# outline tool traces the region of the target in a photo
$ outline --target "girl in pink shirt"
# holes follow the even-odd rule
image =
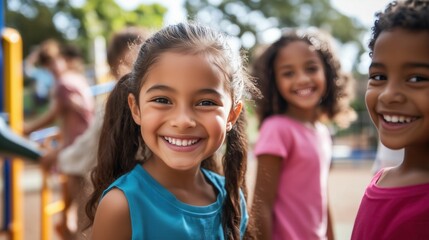
[[[257,112],[261,125],[257,142],[254,150],[258,163],[255,197],[252,209],[259,232],[259,239],[290,239],[305,240],[334,238],[329,217],[327,194],[327,180],[331,159],[331,141],[330,134],[326,126],[320,122],[323,118],[327,120],[338,120],[337,123],[346,126],[355,117],[355,113],[349,106],[350,95],[347,86],[352,79],[340,73],[340,64],[329,44],[329,38],[318,31],[305,31],[296,30],[286,32],[275,42],[267,48],[255,62],[253,71],[264,97],[257,103]]]
[[[384,239],[394,240],[398,239],[429,239],[429,90],[429,1],[417,0],[391,2],[383,12],[377,13],[369,46],[372,60],[369,69],[369,77],[365,99],[369,114],[378,131],[381,142],[387,147],[393,149],[399,149],[404,148],[404,155],[402,163],[394,167],[381,169],[376,175],[366,190],[357,215],[352,234],[352,239],[363,239],[367,240]]]

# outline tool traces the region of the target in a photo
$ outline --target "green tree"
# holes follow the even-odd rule
[[[338,40],[343,43],[354,43],[359,51],[359,57],[365,50],[361,42],[362,37],[367,29],[357,20],[342,14],[332,7],[329,0],[243,0],[239,1],[225,0],[185,0],[185,7],[190,17],[196,20],[218,27],[232,35],[241,39],[243,47],[251,49],[256,45],[264,42],[264,36],[269,35],[268,30],[274,28],[297,27],[305,27],[314,26],[319,27],[328,31]]]
[[[20,11],[6,11],[5,16],[5,23],[6,27],[14,28],[14,29],[18,30],[23,40],[23,50],[25,55],[29,52],[31,47],[41,42],[47,38],[54,38],[59,40],[64,41],[63,34],[58,30],[56,28],[52,20],[53,16],[52,11],[45,5],[35,1],[31,7],[28,4],[24,3],[20,6]]]
[[[12,1],[6,1],[6,6],[5,25],[16,29],[21,33],[24,44],[24,55],[28,54],[30,47],[38,44],[45,39],[50,38],[54,38],[64,41],[69,41],[73,42],[83,49],[84,53],[87,53],[91,42],[96,36],[102,36],[108,39],[112,33],[126,26],[140,26],[150,28],[160,28],[163,24],[163,19],[166,12],[166,8],[159,4],[146,5],[142,4],[132,11],[127,11],[123,9],[113,0],[86,0],[82,6],[73,6],[69,0],[47,1],[21,0],[16,0]]]

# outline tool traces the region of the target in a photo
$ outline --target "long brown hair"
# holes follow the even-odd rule
[[[242,55],[230,48],[227,36],[211,29],[194,23],[182,23],[165,27],[144,42],[140,50],[132,72],[122,77],[108,98],[98,151],[98,163],[91,176],[94,186],[94,191],[86,207],[86,211],[92,225],[98,202],[103,191],[114,181],[122,175],[128,172],[141,161],[136,160],[135,155],[140,145],[144,152],[149,152],[140,134],[139,127],[133,120],[127,102],[128,93],[134,94],[135,99],[139,99],[140,89],[150,68],[158,59],[161,54],[169,51],[204,54],[209,57],[211,62],[221,71],[228,82],[227,87],[231,94],[234,105],[257,92],[252,80],[246,73],[242,63]],[[245,110],[243,110],[233,128],[227,133],[226,142],[226,148],[222,163],[222,171],[225,177],[225,186],[227,193],[222,212],[222,224],[226,239],[240,239],[241,206],[240,201],[240,189],[246,194],[245,174],[247,163],[247,150],[246,121]],[[202,161],[202,167],[208,167],[215,166],[215,156]]]

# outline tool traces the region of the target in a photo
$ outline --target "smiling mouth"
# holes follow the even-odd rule
[[[303,89],[295,90],[295,93],[300,96],[307,96],[313,93],[314,92],[314,88],[307,88]]]
[[[391,115],[381,114],[382,117],[385,122],[390,123],[399,124],[403,124],[410,123],[416,120],[417,118],[418,117],[413,117],[397,115]]]
[[[169,137],[164,136],[164,139],[169,143],[173,145],[178,146],[184,147],[193,145],[197,143],[201,139],[194,138],[196,139],[181,139]]]

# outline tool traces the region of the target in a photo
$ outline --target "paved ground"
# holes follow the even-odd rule
[[[372,161],[360,161],[356,162],[346,162],[334,164],[331,173],[329,183],[329,192],[333,219],[335,226],[335,234],[337,240],[348,240],[350,237],[355,217],[362,197],[366,187],[372,177],[371,169]]]
[[[350,239],[350,235],[354,220],[361,197],[367,184],[370,180],[371,176],[370,167],[372,162],[366,161],[357,161],[346,160],[342,161],[334,162],[330,177],[329,185],[331,206],[335,228],[336,240],[345,240]],[[26,164],[24,170],[22,180],[22,184],[25,190],[24,201],[24,240],[40,240],[40,189],[41,183],[40,172],[36,165]],[[249,186],[253,186],[253,178],[255,171],[256,163],[252,160],[249,161],[249,173],[248,178]],[[0,240],[8,240],[6,236],[0,234]],[[58,191],[54,191],[53,199],[58,198]],[[60,240],[52,232],[52,240]],[[54,217],[53,221],[54,223],[57,217]],[[56,184],[52,183],[53,187]]]

